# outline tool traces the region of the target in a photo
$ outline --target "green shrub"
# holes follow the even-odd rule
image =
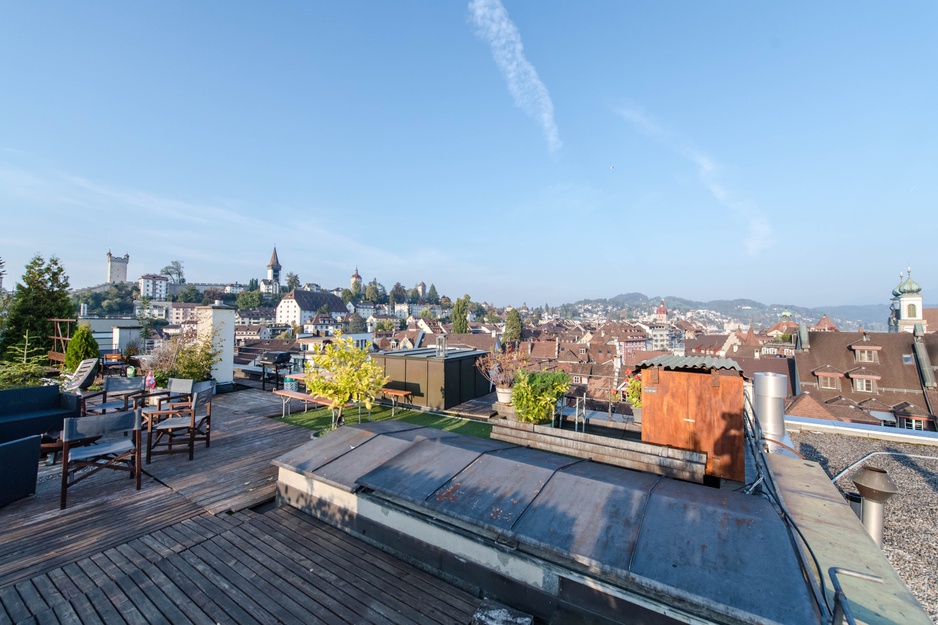
[[[512,404],[519,419],[524,422],[539,424],[551,421],[554,407],[556,403],[567,391],[570,385],[570,376],[563,372],[531,372],[522,370],[517,372],[513,389]]]
[[[93,336],[89,324],[81,324],[77,329],[68,344],[65,357],[65,369],[70,372],[75,371],[81,361],[87,359],[99,357],[99,345]]]
[[[42,379],[46,373],[46,368],[34,361],[24,363],[20,362],[0,362],[0,390],[25,387],[38,386],[42,384]]]

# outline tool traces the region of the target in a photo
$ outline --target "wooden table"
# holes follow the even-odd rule
[[[399,400],[408,398],[412,396],[412,392],[404,390],[382,387],[381,392],[384,395],[389,397],[392,402],[392,419],[395,414]]]

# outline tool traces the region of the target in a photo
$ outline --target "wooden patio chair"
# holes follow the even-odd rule
[[[166,389],[151,392],[144,397],[138,400],[139,403],[143,398],[147,400],[152,404],[147,406],[143,407],[144,419],[148,413],[156,412],[161,412],[169,409],[171,404],[190,400],[193,389],[194,381],[190,379],[176,378],[169,378],[167,384]],[[156,404],[151,403],[156,398]]]
[[[106,376],[113,375],[115,372],[123,377],[126,376],[127,366],[124,361],[122,353],[119,350],[112,352],[102,354],[102,365],[103,375]]]
[[[146,413],[147,442],[146,461],[149,465],[152,455],[161,455],[188,451],[190,462],[194,456],[194,448],[197,441],[205,441],[206,447],[210,447],[212,401],[214,390],[214,382],[201,382],[193,385],[193,391],[189,400],[172,404],[165,410]]]
[[[136,489],[141,490],[141,411],[136,410],[64,419],[62,434],[62,472],[60,508],[65,510],[67,503],[67,489],[104,468],[129,472],[130,477],[135,479]],[[75,447],[71,446],[79,441],[86,442],[88,438],[131,432],[131,437],[118,437],[93,444]]]
[[[127,411],[133,408],[136,400],[147,393],[144,377],[125,378],[115,377],[105,377],[103,381],[103,390],[83,395],[81,399],[82,415],[95,414],[102,414],[109,410]],[[88,400],[100,398],[98,403],[93,403]]]

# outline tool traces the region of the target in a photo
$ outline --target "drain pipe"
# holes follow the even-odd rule
[[[765,443],[769,452],[795,456],[789,449],[794,446],[786,431],[784,419],[784,401],[787,396],[788,382],[788,376],[770,372],[758,372],[753,375],[754,406]]]
[[[884,504],[899,491],[896,485],[889,477],[885,470],[877,467],[866,466],[854,478],[854,482],[862,498],[861,519],[863,525],[880,548],[883,546]]]

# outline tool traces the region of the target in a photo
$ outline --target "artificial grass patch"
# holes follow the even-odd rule
[[[397,410],[393,419],[413,424],[486,439],[490,438],[492,426],[486,423],[479,422],[430,413],[426,413],[407,410]],[[332,424],[332,418],[331,411],[326,408],[319,408],[305,412],[288,415],[283,421],[313,430],[328,430]],[[376,405],[372,411],[372,421],[392,420],[392,411],[390,407]],[[354,408],[343,410],[344,419],[347,424],[353,424],[358,422],[358,411]],[[362,410],[362,423],[368,420],[367,412]]]

